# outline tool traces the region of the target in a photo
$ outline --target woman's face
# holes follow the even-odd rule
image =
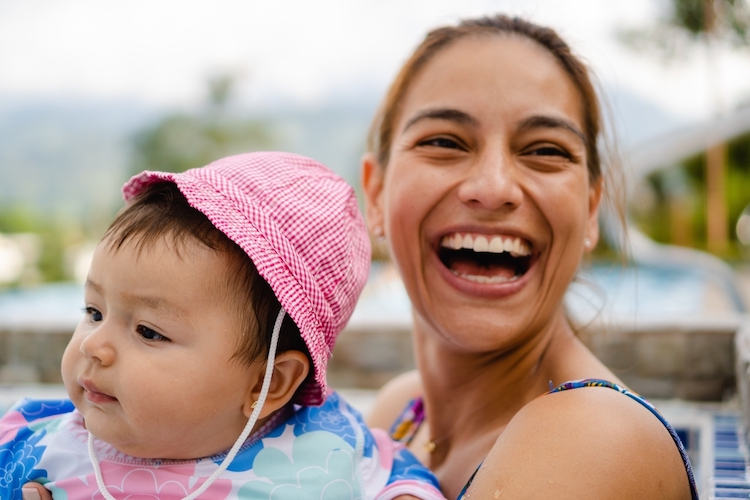
[[[533,42],[513,35],[460,40],[437,54],[416,76],[405,96],[402,111],[396,123],[388,167],[377,166],[374,155],[365,158],[363,171],[370,227],[382,226],[416,312],[416,328],[430,327],[459,348],[474,351],[502,348],[523,340],[524,333],[539,331],[561,310],[562,299],[583,254],[585,238],[592,248],[598,239],[597,210],[602,186],[590,182],[586,164],[586,139],[582,132],[584,116],[581,97],[572,81],[551,54]]]

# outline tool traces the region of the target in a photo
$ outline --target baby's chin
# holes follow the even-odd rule
[[[84,408],[81,412],[83,426],[96,440],[107,444],[119,452],[132,458],[146,460],[167,460],[174,461],[193,460],[224,455],[229,451],[244,429],[240,420],[231,430],[227,427],[227,431],[220,436],[196,432],[191,437],[189,429],[159,426],[158,428],[153,427],[144,432],[124,415],[124,411],[120,410],[117,415],[107,414],[101,415],[98,409],[89,407],[84,404]]]
[[[178,461],[194,460],[226,454],[235,442],[232,442],[225,446],[223,445],[212,447],[208,447],[205,442],[201,443],[193,443],[183,442],[177,447],[170,447],[164,444],[154,445],[154,440],[150,440],[146,439],[141,442],[129,441],[131,442],[120,442],[116,439],[108,438],[105,432],[103,435],[90,431],[93,436],[98,440],[108,443],[119,452],[130,457],[143,460]]]

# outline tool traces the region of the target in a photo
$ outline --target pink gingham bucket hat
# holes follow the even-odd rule
[[[367,278],[370,261],[370,243],[353,189],[346,182],[320,163],[305,157],[288,153],[260,152],[227,157],[205,166],[180,173],[146,171],[131,178],[123,187],[124,198],[128,202],[149,184],[159,181],[173,182],[192,206],[207,216],[213,225],[243,249],[253,262],[261,276],[269,283],[277,298],[299,329],[313,360],[314,380],[300,388],[296,402],[307,405],[321,405],[326,398],[326,369],[336,338],[348,321]]]

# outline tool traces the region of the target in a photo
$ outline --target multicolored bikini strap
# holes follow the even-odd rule
[[[615,390],[627,396],[640,404],[650,411],[665,427],[669,432],[679,451],[689,479],[692,500],[698,500],[698,494],[692,467],[688,457],[687,452],[682,442],[674,429],[658,411],[652,404],[639,395],[619,385],[609,381],[600,379],[584,379],[582,380],[572,381],[566,382],[552,389],[548,394],[560,392],[573,389],[589,387],[603,387]]]

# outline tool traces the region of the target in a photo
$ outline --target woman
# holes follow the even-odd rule
[[[616,376],[598,361],[576,337],[565,313],[562,300],[584,254],[592,250],[599,239],[597,217],[604,186],[597,145],[600,120],[596,96],[586,69],[554,31],[504,16],[466,21],[430,32],[396,77],[375,120],[362,171],[369,228],[376,237],[386,239],[413,305],[413,332],[418,371],[397,378],[382,390],[370,419],[372,426],[394,429],[436,474],[448,499],[465,498],[685,499],[696,498],[689,464],[669,430],[637,396],[628,397]],[[586,378],[607,382],[571,383],[546,396],[552,387]]]

